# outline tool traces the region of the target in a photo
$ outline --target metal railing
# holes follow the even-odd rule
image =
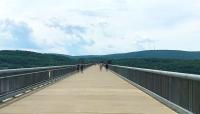
[[[159,100],[170,107],[171,108],[175,109],[177,112],[182,113],[189,113],[200,114],[200,75],[187,74],[183,73],[179,73],[163,71],[146,69],[130,67],[114,65],[109,65],[109,69],[122,76],[122,78],[126,79],[132,83],[133,82],[136,86],[140,87],[147,93],[148,93],[158,100]]]
[[[16,95],[20,94],[29,90],[37,87],[41,85],[49,83],[52,81],[57,80],[61,78],[65,75],[76,71],[76,65],[67,65],[65,66],[58,66],[46,67],[28,68],[18,69],[4,70],[0,70],[0,101],[2,101],[8,98],[10,98]],[[92,64],[84,64],[84,66],[85,68],[91,65]]]

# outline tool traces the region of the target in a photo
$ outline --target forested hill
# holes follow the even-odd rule
[[[94,56],[95,55],[91,56],[78,56],[75,58],[99,58],[97,57],[108,59],[118,59],[135,58],[151,58],[168,59],[190,59],[194,60],[195,59],[199,59],[200,61],[200,52],[194,52],[174,50],[149,50],[147,51],[142,51],[126,53],[116,54],[105,55],[99,56],[98,55]]]
[[[150,50],[146,51],[142,51],[136,52],[127,53],[119,54],[107,55],[104,57],[109,58],[118,58],[116,59],[125,58],[160,58],[175,59],[200,59],[200,52],[190,52],[186,51],[170,50]]]
[[[24,51],[0,51],[0,69],[5,69],[22,68],[35,67],[50,66],[65,65],[70,64],[74,64],[76,62],[75,60],[63,55],[51,54],[43,54],[34,52]]]
[[[195,74],[199,74],[200,76],[200,60],[192,60],[174,59],[163,59],[153,58],[155,59],[147,58],[138,58],[136,59],[121,59],[113,60],[112,63],[113,64],[125,66],[135,67],[151,69],[160,70],[169,71],[185,73]]]
[[[112,64],[127,66],[145,68],[152,69],[169,71],[186,73],[195,74],[199,74],[200,76],[200,52],[189,52],[185,51],[167,50],[151,50],[147,51],[133,52],[129,53],[115,54],[99,56],[98,55],[94,56],[85,56],[75,57],[78,58],[85,58],[93,61],[97,60],[98,61],[112,60]]]
[[[121,54],[117,54],[98,56],[99,55],[93,56],[75,56],[77,57],[72,56],[56,54],[45,54],[33,52],[25,51],[0,51],[0,69],[4,69],[25,68],[33,67],[54,66],[74,64],[75,64],[81,61],[89,62],[93,61],[94,62],[98,62],[104,60],[104,61],[108,60],[112,60],[113,64],[123,65],[128,66],[145,68],[163,70],[179,72],[198,74],[200,74],[200,52],[195,52],[177,51],[163,50],[159,50],[157,51],[148,51],[134,52]]]

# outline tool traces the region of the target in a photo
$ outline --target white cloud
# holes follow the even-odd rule
[[[34,44],[32,43],[32,39],[33,41],[31,34],[32,36],[32,29],[25,23],[20,22],[16,22],[12,20],[0,20],[0,36],[1,40],[0,45],[1,50],[3,48],[7,48],[12,49],[19,48],[23,49],[24,48],[35,48]]]
[[[0,0],[0,20],[12,20],[17,23],[19,22],[27,25],[32,31],[29,37],[33,45],[37,46],[34,50],[42,52],[50,52],[76,55],[83,54],[102,54],[124,52],[151,49],[171,49],[194,50],[200,50],[198,43],[200,40],[199,36],[200,28],[200,1],[196,0],[169,0],[165,1],[157,0],[83,0],[75,0],[71,1],[65,0],[36,0],[32,1],[22,0]],[[1,49],[5,49],[9,47],[7,43],[17,36],[13,36],[9,31],[4,31],[0,30],[0,39]],[[16,49],[22,49],[19,45]],[[2,28],[1,23],[0,28]]]

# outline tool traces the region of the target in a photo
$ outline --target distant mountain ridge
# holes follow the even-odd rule
[[[122,59],[131,59],[138,58],[144,59],[149,58],[162,59],[177,59],[196,60],[200,60],[200,52],[181,51],[177,50],[151,50],[135,52],[125,53],[116,54],[102,55],[98,55],[78,56],[73,56],[61,54],[49,54],[41,53],[26,51],[20,51],[16,50],[16,51],[3,50],[1,51],[0,52],[0,69],[15,68],[33,67],[44,66],[64,65],[68,64],[72,64],[79,63],[81,59],[82,60],[86,62],[90,61],[91,62],[95,62],[103,60]]]
[[[77,56],[73,56],[61,54],[51,54],[41,53],[26,51],[9,51],[4,50],[0,51],[0,70],[5,69],[26,68],[34,67],[53,66],[75,64],[83,62],[87,63],[92,62],[96,62],[94,63],[101,61],[112,60],[112,64],[122,65],[126,66],[144,68],[162,70],[178,72],[196,74],[200,74],[200,52],[178,51],[180,50],[153,50],[134,52],[117,54],[103,55],[99,55]]]
[[[198,51],[188,51],[172,50],[149,50],[145,51],[142,51],[126,53],[115,54],[103,55],[98,55],[82,56],[75,56],[75,58],[96,58],[113,59],[117,59],[134,58],[155,58],[172,59],[200,59],[200,52]]]
[[[57,54],[47,54],[34,52],[26,51],[19,51],[17,50],[13,51],[7,50],[4,50],[0,51],[0,69],[6,69],[23,68],[35,67],[50,66],[55,66],[71,64],[75,64],[76,62],[75,60],[68,57],[68,56]]]

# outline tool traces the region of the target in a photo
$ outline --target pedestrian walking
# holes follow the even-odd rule
[[[77,72],[79,72],[80,68],[80,65],[78,63],[76,70],[77,68]]]
[[[102,71],[103,64],[101,62],[100,65],[100,71]]]
[[[108,71],[108,63],[105,64],[106,71]]]
[[[102,60],[99,64],[100,70],[101,72],[103,67],[103,62]]]
[[[80,70],[81,68],[81,73],[83,73],[84,67],[83,63],[82,65],[81,63]]]

